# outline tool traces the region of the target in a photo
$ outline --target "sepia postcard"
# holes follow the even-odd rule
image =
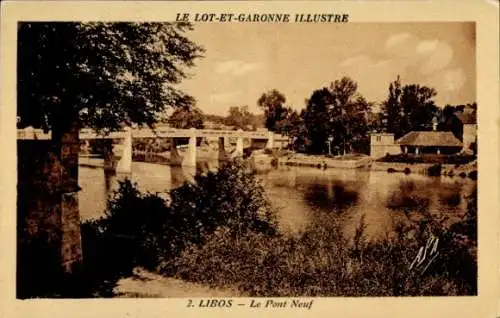
[[[436,1],[172,1],[5,1],[1,8],[1,197],[0,230],[2,243],[0,317],[203,317],[207,316],[354,317],[500,317],[499,208],[499,1]]]

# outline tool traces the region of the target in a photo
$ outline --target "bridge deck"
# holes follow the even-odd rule
[[[186,129],[163,128],[159,127],[154,130],[142,128],[143,129],[132,129],[132,138],[153,138],[162,137],[166,138],[199,137],[240,137],[252,139],[269,139],[269,132],[265,131],[238,131],[232,130]],[[106,134],[97,134],[93,129],[82,129],[80,132],[80,139],[84,140],[93,139],[125,139],[127,132],[125,131],[113,132]],[[17,138],[23,140],[47,140],[51,138],[51,132],[45,133],[40,129],[19,129],[17,132]],[[273,139],[276,141],[287,141],[288,137],[277,134],[274,134]]]

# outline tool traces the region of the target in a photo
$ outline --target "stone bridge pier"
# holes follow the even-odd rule
[[[122,142],[122,148],[123,146],[122,155],[117,164],[116,168],[116,172],[119,173],[131,173],[132,171],[132,130],[130,127],[126,127],[128,128],[125,128],[125,137]]]
[[[230,145],[229,142],[229,138],[222,137],[218,137],[218,156],[219,162],[226,162],[229,158],[229,154],[228,154],[226,149],[228,149]]]
[[[130,174],[132,171],[132,131],[130,127],[126,127],[124,133],[124,137],[121,141],[120,145],[113,145],[113,139],[105,139],[106,143],[103,150],[104,162],[104,170],[107,172],[114,172],[122,174]]]

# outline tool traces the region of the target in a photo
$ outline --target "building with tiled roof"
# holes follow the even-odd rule
[[[410,152],[414,152],[415,154],[424,153],[445,153],[447,154],[459,152],[463,146],[462,142],[456,138],[452,132],[436,131],[412,131],[402,137],[396,141],[396,144],[400,145],[405,153]]]

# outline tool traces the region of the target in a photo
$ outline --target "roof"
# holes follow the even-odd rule
[[[477,119],[476,117],[476,113],[473,109],[467,108],[465,108],[463,112],[458,112],[460,111],[455,112],[455,116],[464,124],[476,124]]]
[[[396,141],[397,144],[409,146],[430,146],[453,147],[462,147],[462,142],[455,137],[452,132],[434,131],[412,131],[402,137]]]

